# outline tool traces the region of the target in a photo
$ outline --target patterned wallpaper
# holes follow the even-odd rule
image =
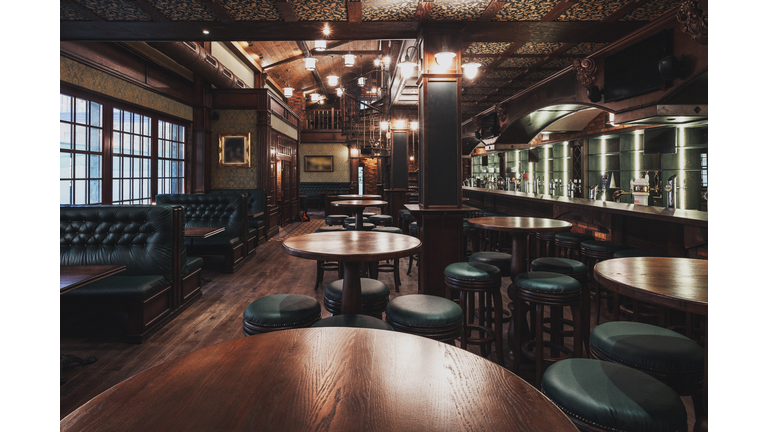
[[[60,80],[116,99],[141,106],[191,121],[193,117],[193,111],[192,107],[168,98],[125,81],[60,55]]]
[[[219,120],[212,121],[211,152],[209,156],[211,161],[211,187],[228,189],[241,188],[258,188],[257,161],[256,149],[257,125],[257,110],[219,110]],[[250,133],[251,143],[251,168],[220,168],[218,165],[219,133]]]
[[[299,147],[300,179],[301,182],[350,182],[349,169],[350,171],[349,151],[346,145],[341,143],[323,144],[301,143]],[[304,156],[308,156],[318,155],[333,155],[334,172],[313,172],[305,173],[304,168]]]

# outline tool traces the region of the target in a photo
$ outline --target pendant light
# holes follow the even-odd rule
[[[310,97],[311,102],[315,103],[319,101],[320,99],[320,94],[316,93],[312,93],[311,92]]]
[[[341,87],[337,87],[336,89],[336,93],[338,97],[344,96],[343,95],[343,91],[345,90]]]
[[[290,87],[288,83],[288,75],[286,75],[286,79],[284,82],[285,86],[283,89],[283,93],[286,98],[291,98],[293,95],[294,88]],[[290,69],[286,69],[286,74],[288,74]],[[277,78],[280,78],[279,74]]]
[[[316,40],[315,43],[315,50],[318,51],[325,51],[327,47],[326,42],[326,40]]]
[[[305,69],[308,71],[312,71],[316,70],[316,67],[317,59],[312,57],[306,57],[305,59],[304,57],[305,65]]]
[[[335,87],[338,86],[339,82],[339,76],[337,76],[333,70],[333,66],[334,62],[333,60],[333,56],[331,56],[332,68],[332,74],[327,77],[328,81],[328,83],[331,87]]]
[[[411,77],[417,65],[414,60],[415,60],[410,53],[412,49],[414,51],[413,57],[415,57],[416,50],[416,46],[409,46],[404,54],[405,58],[405,61],[401,61],[398,65],[400,69],[402,76],[406,79]]]
[[[348,49],[348,53],[342,56],[344,60],[344,65],[347,67],[353,67],[354,65],[355,59],[355,55],[351,54],[351,49]]]

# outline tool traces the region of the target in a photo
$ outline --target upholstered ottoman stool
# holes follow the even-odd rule
[[[580,430],[587,431],[687,432],[687,417],[685,407],[676,393],[669,387],[652,376],[628,367],[603,361],[590,359],[567,359],[554,364],[547,369],[542,379],[542,392],[569,417]]]
[[[390,226],[392,225],[393,217],[389,215],[374,215],[369,217],[369,221],[375,225],[378,226]]]
[[[469,259],[469,262],[488,264],[497,267],[501,272],[501,277],[509,277],[511,273],[511,254],[499,252],[485,251],[483,252],[476,252],[471,255]]]
[[[348,225],[357,223],[356,222],[356,218],[354,217],[346,217],[343,222],[343,227],[348,229]],[[362,218],[364,223],[368,223],[370,218],[364,217]]]
[[[581,261],[587,265],[591,287],[594,292],[595,306],[594,323],[598,325],[601,304],[601,300],[605,298],[607,303],[610,297],[609,292],[605,292],[601,293],[600,285],[592,282],[594,279],[592,274],[594,266],[601,261],[612,258],[616,252],[630,248],[622,243],[607,241],[588,240],[580,242],[580,249]]]
[[[375,225],[371,223],[364,222],[363,225],[362,231],[370,231],[374,229]],[[355,231],[356,229],[356,225],[354,222],[346,225],[345,228],[346,230]]]
[[[561,232],[555,234],[555,256],[559,257],[565,254],[565,258],[580,258],[580,242],[585,241],[594,240],[591,235],[574,232]]]
[[[463,313],[461,307],[454,302],[443,297],[420,294],[413,294],[396,297],[387,304],[386,311],[386,321],[397,331],[413,334],[444,342],[450,343],[461,335],[463,324]]]
[[[391,325],[380,319],[365,315],[349,314],[345,314],[343,315],[338,315],[319,320],[311,327],[338,327],[361,328],[387,330],[392,331],[393,329]]]
[[[378,232],[383,232],[397,234],[401,234],[404,232],[399,228],[391,226],[377,226],[371,231]]]
[[[320,319],[321,313],[320,303],[313,298],[305,295],[287,294],[277,294],[263,297],[254,301],[247,306],[243,314],[243,331],[246,336],[287,329],[309,327]]]
[[[389,300],[390,290],[388,286],[382,282],[369,278],[361,278],[362,314],[381,319],[381,315],[384,311]],[[324,296],[324,308],[333,315],[341,314],[343,279],[339,279],[328,284],[325,289]]]
[[[343,225],[344,220],[350,216],[347,215],[330,215],[326,216],[325,221],[327,226],[339,225]]]

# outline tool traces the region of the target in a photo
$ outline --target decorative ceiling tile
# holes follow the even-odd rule
[[[540,60],[536,58],[527,57],[523,58],[524,57],[510,57],[499,65],[499,67],[511,67],[526,68],[531,66]]]
[[[471,87],[466,87],[464,90],[463,95],[484,95],[490,91],[490,89],[486,87],[485,88]]]
[[[491,0],[435,0],[430,15],[430,20],[439,21],[473,21],[477,20],[488,6]]]
[[[362,0],[362,21],[413,21],[418,6],[419,0]]]
[[[485,75],[482,77],[489,79],[511,79],[515,77],[521,73],[520,71],[516,70],[496,70]]]
[[[79,3],[103,19],[109,21],[152,21],[151,17],[143,11],[129,2],[123,2],[111,1],[107,2],[99,0],[79,0]]]
[[[552,9],[560,0],[510,0],[503,6],[494,19],[496,21],[538,21]]]
[[[681,0],[653,0],[639,7],[626,16],[620,19],[622,21],[650,21],[656,18],[665,12],[673,8],[678,8],[682,2]]]
[[[173,21],[214,21],[218,18],[206,7],[199,3],[186,0],[148,0],[152,5],[163,13],[167,17]]]
[[[565,11],[556,21],[599,21],[606,17],[627,3],[627,0],[592,0],[588,1],[583,1],[575,4]]]
[[[559,70],[567,67],[572,65],[575,58],[573,57],[560,57],[549,61],[542,66],[542,68],[555,69]]]
[[[517,50],[514,54],[549,54],[561,47],[564,43],[540,43],[528,42]]]
[[[504,52],[512,43],[506,42],[474,42],[465,50],[465,54],[469,55],[474,54],[499,54]]]
[[[291,0],[294,11],[300,21],[347,21],[347,11],[346,2],[342,0]]]
[[[273,0],[219,0],[222,6],[227,10],[234,20],[251,21],[280,21],[283,19],[280,13],[274,5]]]
[[[480,100],[484,98],[484,95],[462,95],[462,101],[471,102],[475,102]]]
[[[70,6],[65,0],[60,0],[60,20],[67,21],[88,21],[88,18],[75,9]]]
[[[487,66],[492,63],[496,59],[489,57],[462,57],[462,64],[470,63],[473,62],[481,64],[483,66]]]
[[[593,53],[598,50],[607,45],[606,43],[581,43],[567,51],[567,52],[563,54],[572,55],[585,56]]]
[[[527,80],[534,80],[539,81],[550,76],[556,72],[553,71],[539,71],[532,73],[527,76],[526,77]]]

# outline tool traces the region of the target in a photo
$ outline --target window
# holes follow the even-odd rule
[[[82,94],[78,91],[71,91],[75,94],[60,94],[60,204],[150,204],[157,193],[185,193],[185,150],[187,127],[172,120],[136,109],[120,106],[108,99]]]

